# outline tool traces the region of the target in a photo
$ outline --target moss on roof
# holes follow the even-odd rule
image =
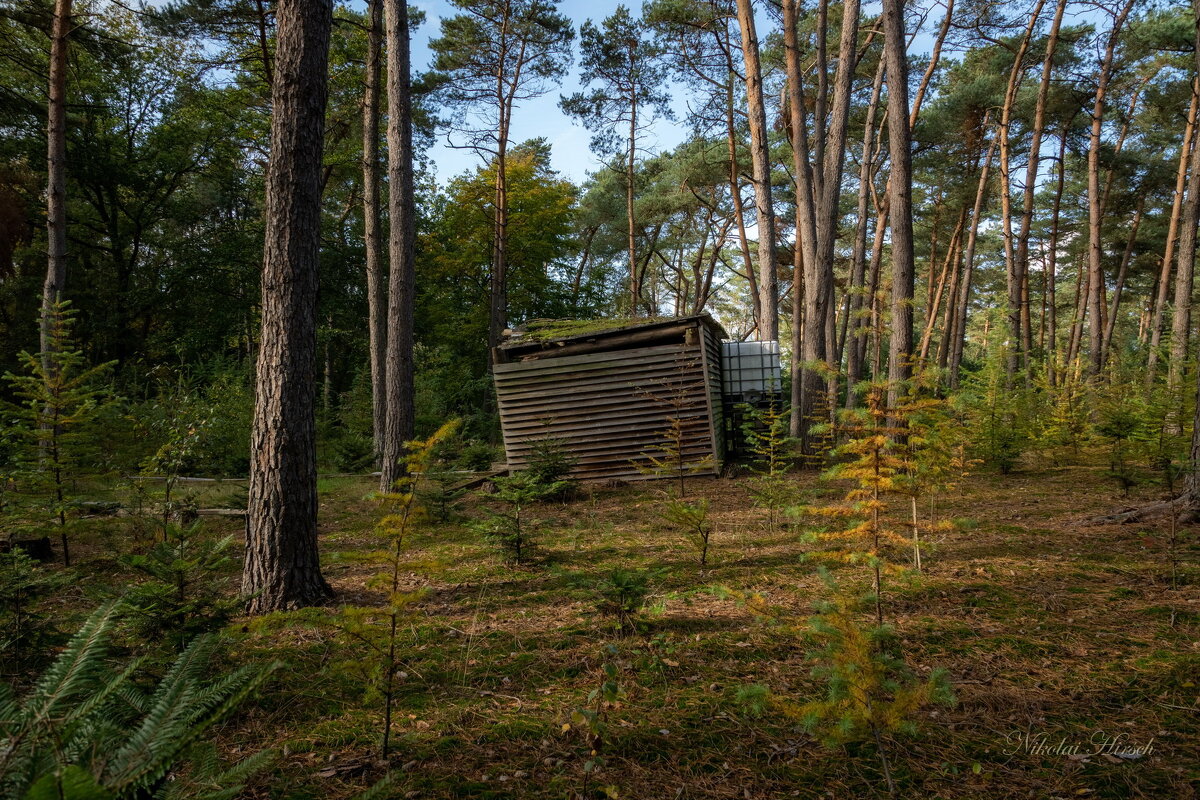
[[[516,331],[521,336],[512,338],[514,343],[546,342],[579,336],[598,334],[638,326],[672,321],[673,317],[642,317],[638,318],[609,318],[586,320],[533,320],[527,323],[522,330]]]

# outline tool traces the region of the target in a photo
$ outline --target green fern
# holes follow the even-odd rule
[[[213,635],[197,637],[179,656],[151,692],[142,691],[132,679],[140,664],[136,661],[115,673],[109,666],[110,643],[117,610],[112,602],[92,614],[29,693],[18,701],[7,686],[0,689],[0,798],[54,798],[80,800],[146,797],[162,791],[178,798],[184,786],[167,788],[167,778],[178,765],[187,760],[207,729],[237,708],[263,683],[274,667],[246,666],[210,679],[212,662],[220,641]],[[207,789],[186,796],[223,797],[231,785],[222,783],[222,773],[211,757],[201,773]],[[268,757],[264,755],[223,772],[228,780],[244,782],[246,774]]]

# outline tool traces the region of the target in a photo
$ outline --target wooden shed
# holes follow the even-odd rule
[[[721,344],[725,332],[708,314],[671,319],[575,322],[547,321],[531,323],[525,329],[512,332],[493,352],[493,371],[507,464],[510,470],[526,468],[532,445],[543,438],[559,440],[575,460],[574,477],[587,480],[618,478],[627,480],[652,477],[650,456],[662,456],[660,449],[674,425],[679,424],[685,461],[694,466],[694,474],[717,474],[725,457],[722,419]]]

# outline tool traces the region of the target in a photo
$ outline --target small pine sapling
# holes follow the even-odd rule
[[[30,654],[40,652],[53,633],[53,620],[38,609],[37,602],[68,583],[69,577],[65,572],[50,572],[19,548],[12,548],[6,552],[0,552],[0,663],[7,662],[19,667],[27,661]]]
[[[47,510],[59,532],[65,566],[70,564],[67,512],[73,502],[72,492],[88,442],[86,429],[106,402],[107,392],[97,385],[115,362],[88,367],[82,351],[75,348],[71,335],[74,313],[66,301],[55,304],[50,313],[50,350],[34,355],[24,351],[18,356],[25,368],[25,375],[4,374],[18,403],[7,407],[15,421],[11,433],[15,435],[23,462],[27,469],[29,482],[35,491],[48,497]]]
[[[696,391],[704,389],[702,379],[694,379],[689,373],[694,362],[685,362],[680,365],[678,378],[668,384],[668,394],[644,393],[648,399],[667,409],[667,427],[659,432],[657,442],[647,451],[642,453],[636,467],[644,474],[677,480],[680,500],[686,497],[686,477],[713,469],[714,464],[713,457],[709,454],[697,458],[690,450],[689,443],[694,435],[694,426],[697,420],[686,413]]]
[[[162,541],[167,542],[172,519],[185,523],[189,508],[194,511],[194,498],[177,494],[176,490],[188,469],[194,464],[207,432],[214,425],[215,409],[199,399],[196,393],[181,388],[162,397],[147,409],[147,415],[140,421],[148,439],[159,443],[157,449],[141,463],[141,477],[161,481],[162,490],[158,498]],[[139,502],[152,498],[153,492],[144,492]]]
[[[614,619],[618,631],[622,636],[636,632],[641,612],[644,608],[654,574],[646,570],[620,568],[616,568],[595,584],[598,610],[603,614]]]
[[[467,489],[458,484],[463,483],[461,474],[434,466],[424,476],[422,487],[418,492],[419,498],[428,510],[431,518],[438,523],[448,523],[462,507],[457,501],[466,494]]]
[[[164,540],[156,543],[144,554],[122,556],[120,561],[147,577],[146,581],[133,585],[122,598],[121,615],[132,621],[139,634],[149,639],[171,634],[181,650],[194,636],[220,627],[242,607],[244,598],[226,596],[222,589],[222,578],[235,564],[231,555],[233,536],[216,539],[202,535],[199,522],[184,526],[168,523],[164,529]]]
[[[382,759],[387,760],[390,750],[393,710],[399,666],[399,633],[401,620],[409,613],[411,606],[423,596],[423,591],[409,592],[401,589],[401,576],[410,566],[406,560],[406,546],[425,518],[427,512],[418,492],[422,475],[426,472],[438,446],[455,433],[460,422],[452,420],[443,425],[426,440],[406,443],[407,454],[404,473],[396,482],[391,491],[378,495],[384,512],[376,527],[377,534],[388,546],[376,556],[387,568],[370,584],[377,587],[382,585],[387,592],[383,631],[370,624],[372,619],[358,609],[347,615],[346,632],[368,646],[379,662],[371,672],[377,682],[384,706],[384,715],[381,748]]]
[[[897,795],[886,743],[890,735],[913,735],[918,731],[913,716],[929,704],[951,705],[954,699],[944,670],[935,670],[926,680],[919,679],[904,662],[894,631],[890,626],[864,623],[857,618],[857,605],[828,580],[834,599],[819,604],[817,615],[810,620],[808,637],[814,646],[808,657],[814,662],[812,674],[825,688],[825,697],[802,704],[780,703],[782,709],[831,748],[859,741],[873,741],[890,797]]]
[[[788,505],[794,494],[793,488],[786,475],[791,463],[791,456],[797,442],[789,436],[790,412],[773,400],[768,406],[759,408],[746,404],[740,406],[744,415],[743,432],[747,447],[752,457],[751,469],[756,473],[750,484],[750,493],[756,505],[767,510],[769,527],[773,531],[778,528],[782,510]]]
[[[922,570],[921,522],[918,503],[926,497],[929,502],[929,517],[925,527],[930,532],[949,529],[950,523],[937,520],[936,498],[940,492],[953,486],[955,451],[964,441],[947,400],[931,397],[910,397],[903,401],[897,412],[904,422],[906,433],[900,453],[902,465],[896,481],[897,490],[908,497],[910,502],[913,563],[915,569]]]
[[[713,528],[709,515],[709,502],[705,497],[694,501],[678,500],[667,498],[661,514],[663,519],[683,532],[687,540],[697,552],[701,568],[707,566]]]
[[[557,496],[566,495],[576,484],[569,476],[578,460],[569,450],[567,441],[561,438],[546,436],[530,442],[526,471],[537,481],[548,486],[555,485],[562,487]]]
[[[884,573],[900,570],[887,556],[886,549],[890,547],[908,547],[909,541],[890,526],[885,515],[887,508],[886,496],[897,491],[897,477],[905,465],[897,438],[905,434],[900,410],[885,407],[886,385],[873,382],[865,392],[865,407],[843,411],[837,431],[848,439],[834,451],[836,455],[847,459],[825,472],[825,478],[849,481],[853,484],[841,503],[808,509],[813,513],[834,521],[836,530],[813,531],[807,538],[825,548],[809,557],[848,563],[865,563],[871,570],[877,622],[883,624],[882,578]]]
[[[1129,451],[1136,441],[1143,436],[1143,417],[1130,401],[1125,401],[1105,410],[1103,416],[1096,429],[1097,433],[1110,442],[1110,468],[1108,475],[1116,480],[1122,489],[1123,495],[1127,497],[1130,489],[1137,485],[1137,475],[1129,459]]]
[[[537,475],[528,471],[518,471],[509,476],[494,478],[495,491],[491,496],[505,504],[507,510],[490,512],[490,516],[476,527],[489,539],[495,542],[513,562],[520,564],[528,561],[533,544],[533,531],[536,523],[526,513],[529,506],[554,497],[561,496],[571,485],[565,481],[543,482]]]

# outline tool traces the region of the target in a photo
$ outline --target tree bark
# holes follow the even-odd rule
[[[316,309],[321,219],[321,176],[325,110],[328,92],[327,69],[332,6],[328,0],[280,0],[277,13],[277,45],[272,100],[271,150],[267,169],[261,341],[256,373],[256,402],[252,429],[246,552],[242,587],[253,614],[319,603],[331,593],[320,571],[318,547],[315,430]]]
[[[1193,79],[1192,92],[1181,148],[1163,257],[1155,296],[1152,320],[1150,326],[1147,366],[1145,382],[1147,394],[1151,390],[1156,376],[1165,307],[1169,290],[1170,278],[1183,202],[1191,154],[1194,148],[1199,87]]]
[[[72,0],[55,0],[51,40],[47,140],[47,213],[48,255],[47,272],[43,288],[40,324],[40,350],[43,354],[43,368],[49,376],[54,369],[54,361],[51,355],[53,315],[56,304],[61,301],[66,281],[66,153],[66,100],[67,58],[72,20]]]
[[[410,31],[407,0],[384,0],[387,46],[388,142],[389,213],[390,219],[389,242],[390,273],[387,318],[387,347],[385,371],[386,421],[380,485],[381,491],[390,491],[404,472],[405,443],[413,439],[415,418],[413,372],[415,269],[414,261],[415,226],[410,59]]]
[[[853,246],[850,285],[846,303],[845,324],[854,335],[847,335],[846,368],[846,408],[853,407],[857,398],[855,388],[861,379],[865,350],[865,341],[867,326],[862,318],[864,305],[870,300],[865,296],[866,266],[866,238],[868,223],[868,198],[871,192],[874,178],[874,145],[875,121],[881,92],[885,61],[881,58],[874,77],[864,128],[862,159],[860,166],[855,238]]]
[[[1146,198],[1144,191],[1139,197],[1133,220],[1129,230],[1126,246],[1120,262],[1105,326],[1102,344],[1102,363],[1107,363],[1116,324],[1116,320],[1137,235],[1142,219]]]
[[[1015,270],[1026,285],[1028,281],[1030,240],[1032,227],[1036,186],[1040,164],[1040,152],[1045,126],[1046,108],[1061,24],[1065,11],[1067,0],[1058,0],[1048,36],[1036,103],[1023,191],[1022,210],[1015,254]],[[1020,325],[1026,384],[1032,380],[1032,367],[1029,354],[1031,337],[1028,322],[1028,303],[1022,303]]]
[[[959,385],[962,359],[964,350],[974,264],[974,257],[980,223],[986,196],[992,158],[998,143],[999,136],[994,134],[979,171],[979,176],[964,256],[963,270],[956,302],[957,311],[953,328],[949,333],[951,340],[949,355],[949,383],[951,389],[957,389]],[[981,128],[986,130],[990,111],[985,113]]]
[[[1089,377],[1098,379],[1103,369],[1103,325],[1105,285],[1102,262],[1102,234],[1103,212],[1100,187],[1100,153],[1107,89],[1112,74],[1116,47],[1121,29],[1136,0],[1129,0],[1115,18],[1100,67],[1093,104],[1088,154],[1088,312],[1091,317],[1089,325]]]
[[[761,316],[759,323],[759,340],[778,340],[778,281],[776,261],[775,224],[771,186],[771,167],[761,68],[752,0],[737,0],[737,16],[742,40],[751,145],[752,164],[758,225],[758,276]]]
[[[1038,0],[1032,12],[1022,40],[1015,55],[1006,90],[998,133],[1000,154],[999,164],[1002,229],[1007,280],[1010,347],[1008,354],[1006,379],[1010,386],[1020,360],[1028,367],[1028,354],[1023,352],[1022,319],[1022,295],[1024,280],[1020,260],[1014,252],[1012,222],[1009,141],[1011,114],[1025,71],[1024,59],[1045,0]],[[1030,155],[1034,178],[1036,181],[1036,155],[1032,150]],[[1034,141],[1040,141],[1040,131],[1034,134]],[[1039,107],[1044,105],[1039,95]],[[1044,73],[1043,83],[1049,79]]]
[[[888,406],[894,408],[912,371],[914,267],[912,212],[911,134],[909,125],[908,76],[903,0],[884,0],[883,6],[887,84],[889,153],[891,164],[889,181],[892,257],[891,330],[888,359]]]
[[[1067,137],[1067,130],[1064,125],[1060,139],[1058,158],[1058,175],[1051,215],[1050,232],[1045,259],[1046,281],[1046,326],[1047,330],[1046,359],[1047,378],[1051,387],[1057,386],[1058,370],[1057,277],[1057,262],[1061,205],[1065,186],[1065,161]]]
[[[638,274],[636,252],[634,200],[635,190],[634,186],[637,124],[637,99],[636,92],[632,92],[631,97],[630,115],[625,177],[626,181],[627,242],[630,277],[630,315],[636,318],[639,314],[639,306],[641,299],[641,287]]]
[[[383,26],[382,0],[369,0],[368,14],[369,24],[364,82],[363,115],[363,209],[368,315],[368,323],[372,400],[373,440],[376,462],[381,459],[386,423],[385,365],[387,336],[385,321],[387,303],[383,275],[383,257],[380,232],[380,175],[379,150],[380,86]]]

